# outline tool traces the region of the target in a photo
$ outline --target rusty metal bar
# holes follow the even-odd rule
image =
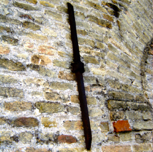
[[[91,146],[92,137],[89,118],[88,112],[87,103],[85,92],[83,77],[82,73],[86,70],[84,70],[84,65],[81,61],[80,58],[78,42],[76,30],[76,26],[75,22],[74,11],[73,6],[69,3],[68,2],[68,7],[69,19],[71,31],[71,36],[73,48],[73,63],[71,64],[72,66],[72,72],[76,74],[77,85],[78,87],[79,97],[81,110],[82,116],[82,118],[84,130],[85,139],[86,147],[87,150],[90,150]]]

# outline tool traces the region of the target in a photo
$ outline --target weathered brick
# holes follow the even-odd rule
[[[86,63],[99,64],[98,60],[94,57],[90,56],[83,56],[83,58]]]
[[[33,69],[31,70],[37,71],[40,75],[47,76],[52,78],[56,78],[57,77],[55,72],[46,68],[42,67],[43,66],[29,64],[28,66],[27,64],[27,67]]]
[[[19,141],[25,144],[26,143],[30,143],[33,137],[33,134],[29,132],[23,132],[19,134]]]
[[[105,152],[124,152],[122,151],[128,152],[132,152],[131,147],[130,145],[119,146],[115,145],[110,145],[112,146],[102,146],[102,151]]]
[[[16,2],[13,4],[16,8],[17,7],[30,11],[34,10],[38,10],[39,9],[28,4]]]
[[[23,98],[24,96],[23,90],[14,88],[0,87],[0,96],[9,97],[18,97]]]
[[[58,142],[61,143],[66,143],[70,144],[75,143],[77,142],[76,138],[70,135],[62,135],[58,136]]]
[[[107,105],[110,111],[111,110],[130,110],[128,109],[133,110],[148,111],[152,110],[151,109],[151,108],[148,104],[142,103],[138,103],[126,101],[121,100],[117,101],[119,100],[109,100],[107,101]]]
[[[46,1],[40,1],[40,4],[44,6],[54,8],[54,5]]]
[[[40,26],[28,21],[26,21],[22,23],[22,26],[25,28],[29,28],[35,31],[38,30],[40,30]]]
[[[44,27],[41,31],[46,35],[53,37],[57,37],[57,32],[54,30],[52,30],[49,28]]]
[[[81,45],[85,44],[90,46],[93,47],[95,46],[95,42],[93,40],[89,39],[87,39],[79,37],[78,39],[78,43]]]
[[[56,66],[64,68],[69,68],[69,62],[65,61],[60,61],[55,59],[53,62],[53,65]]]
[[[120,141],[120,137],[116,134],[108,134],[107,137],[108,137],[108,141],[114,142],[115,143],[119,143]]]
[[[15,38],[4,35],[2,36],[2,40],[10,44],[14,45],[18,45],[18,39],[15,39]]]
[[[74,115],[76,115],[80,114],[80,109],[77,107],[73,107],[71,106],[70,108],[70,106],[67,108],[68,112],[69,112]]]
[[[42,35],[38,34],[30,33],[23,32],[22,34],[25,36],[30,37],[28,38],[34,39],[40,41],[47,41],[48,40],[47,36]]]
[[[62,15],[49,10],[45,10],[45,13],[50,16],[54,18],[55,20],[60,21],[62,22],[63,21],[62,16]]]
[[[93,105],[97,104],[97,102],[96,98],[88,96],[86,97],[87,101],[88,106],[89,105]],[[78,103],[79,103],[79,97],[76,95],[72,95],[71,98],[71,102]]]
[[[13,126],[18,127],[37,127],[39,124],[38,120],[36,118],[30,117],[19,117],[21,118],[17,118],[13,121],[12,122]]]
[[[88,34],[86,30],[77,30],[77,34],[79,35],[83,35],[84,36]]]
[[[151,132],[146,132],[142,133],[143,134],[139,133],[135,134],[135,141],[138,143],[142,143],[151,142],[152,140],[151,136]]]
[[[64,128],[67,130],[82,130],[83,129],[82,122],[80,121],[65,121],[64,124]]]
[[[113,122],[114,131],[116,132],[120,132],[131,131],[132,130],[129,124],[128,120],[119,120],[115,122]]]
[[[94,8],[95,9],[99,10],[99,11],[107,13],[105,12],[107,12],[105,8],[96,3],[94,3],[90,1],[85,1],[85,4],[89,6]]]
[[[85,83],[94,84],[98,83],[97,82],[95,77],[91,76],[84,76],[84,79]]]
[[[37,107],[41,113],[54,113],[63,112],[64,110],[64,106],[58,103],[44,102],[36,102],[35,107],[36,105],[36,109]]]
[[[56,121],[52,121],[48,118],[50,117],[42,117],[41,120],[42,124],[46,127],[52,128],[53,127],[57,127],[57,122]]]
[[[38,49],[38,52],[43,53],[41,54],[51,55],[51,56],[55,54],[55,49],[54,51],[55,48],[51,46],[44,45],[40,45]]]
[[[104,53],[93,49],[93,48],[81,46],[80,48],[80,52],[85,52],[83,53],[89,54],[93,56],[96,56],[104,58],[105,56],[105,54]]]
[[[33,84],[37,86],[40,86],[44,84],[42,83],[46,82],[42,79],[32,78],[28,78],[23,81],[27,84],[25,85],[29,85],[29,87],[32,83]]]
[[[126,111],[125,115],[126,113],[126,118],[132,120],[138,120],[142,119],[142,112],[136,111],[131,111],[133,110],[129,111]]]
[[[72,84],[68,83],[56,82],[51,82],[49,85],[50,88],[57,90],[67,90],[68,89],[73,90],[73,88],[74,88]],[[48,84],[43,84],[46,85]]]
[[[136,130],[152,130],[153,128],[153,121],[148,121],[138,120],[134,122],[133,123],[133,129]]]
[[[152,145],[148,143],[149,144],[144,144],[134,145],[132,146],[133,150],[133,152],[151,152],[152,150]]]
[[[22,111],[31,110],[32,108],[32,104],[30,102],[16,101],[14,102],[5,102],[4,105],[5,109],[11,111]]]
[[[7,75],[0,75],[0,82],[8,84],[10,84],[13,83],[11,84],[19,82],[18,80],[11,76]]]
[[[112,121],[116,121],[120,119],[124,119],[125,117],[125,115],[123,111],[110,111],[110,118]]]
[[[100,68],[91,68],[91,72],[96,75],[98,75],[105,76],[107,73],[108,72],[104,69]]]
[[[132,133],[130,132],[123,132],[119,134],[121,141],[132,141]]]
[[[24,65],[20,62],[15,62],[11,60],[5,59],[0,58],[0,66],[12,71],[25,71],[26,69]]]
[[[46,65],[51,63],[51,61],[47,56],[41,55],[34,55],[31,57],[31,61],[33,64],[40,65]]]
[[[113,99],[126,100],[134,100],[134,96],[128,93],[122,92],[112,91],[108,91],[108,94],[107,94],[109,98]]]
[[[119,63],[121,65],[125,67],[130,68],[130,64],[128,62],[124,61],[121,59],[119,58],[121,57],[117,57],[117,56],[110,52],[108,52],[107,57],[109,59],[112,61],[112,60]],[[129,71],[130,71],[130,70],[129,69]]]
[[[98,49],[104,49],[105,47],[104,43],[98,42],[97,41],[96,46]]]
[[[95,117],[102,116],[104,114],[104,110],[103,112],[100,108],[89,108],[89,116],[91,117]]]

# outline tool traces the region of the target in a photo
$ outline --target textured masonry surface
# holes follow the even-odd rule
[[[153,27],[152,10],[153,5],[151,0],[66,0],[1,0],[0,3],[0,151],[5,152],[85,152],[85,146],[77,86],[75,79],[75,75],[71,72],[70,65],[72,61],[72,45],[70,37],[70,28],[68,20],[67,5],[67,1],[74,5],[79,46],[81,55],[81,59],[85,65],[84,79],[92,133],[93,138],[91,152],[153,152],[153,35],[152,31]]]

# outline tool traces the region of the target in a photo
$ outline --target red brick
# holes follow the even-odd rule
[[[61,135],[59,136],[58,137],[58,142],[61,143],[69,143],[67,144],[76,143],[77,142],[76,138],[72,136],[68,135]]]
[[[119,120],[115,122],[113,122],[114,130],[116,132],[120,132],[131,131],[132,130],[129,124],[128,120]]]
[[[130,145],[121,146],[117,146],[113,145],[115,146],[102,146],[102,152],[132,152],[131,149]]]

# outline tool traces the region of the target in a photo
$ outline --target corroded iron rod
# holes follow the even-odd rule
[[[73,48],[73,63],[71,64],[72,66],[72,72],[76,74],[77,85],[78,87],[79,97],[81,110],[82,116],[82,118],[84,130],[85,139],[86,147],[87,150],[90,150],[91,146],[92,137],[89,118],[88,112],[87,103],[85,92],[83,77],[82,73],[86,70],[84,70],[84,65],[80,60],[79,48],[78,43],[77,35],[76,30],[76,26],[75,22],[74,11],[73,6],[69,3],[68,2],[68,7],[69,19],[71,31],[71,36]]]

